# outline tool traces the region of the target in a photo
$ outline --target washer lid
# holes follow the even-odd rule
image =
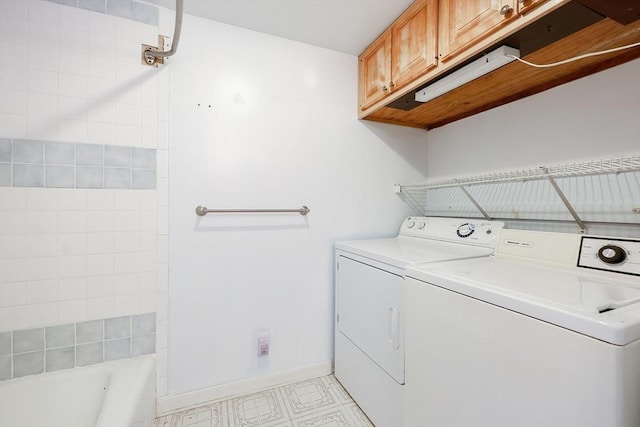
[[[361,240],[339,242],[335,244],[336,249],[362,256],[400,268],[404,268],[410,264],[451,260],[488,256],[493,252],[492,248],[479,247],[463,244],[452,243],[435,240],[402,236],[394,238]]]
[[[444,263],[414,265],[407,268],[406,276],[438,286],[596,338],[613,344],[622,345],[640,339],[640,282],[636,279],[610,273],[588,272],[575,268],[555,268],[492,257]]]

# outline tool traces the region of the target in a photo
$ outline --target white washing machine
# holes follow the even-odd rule
[[[406,426],[434,427],[640,427],[640,240],[507,230],[502,230],[495,255],[489,258],[414,266],[407,268],[406,293]]]
[[[398,237],[392,238],[340,242],[336,244],[336,312],[335,335],[335,376],[377,427],[399,427],[403,425],[403,385],[405,381],[404,344],[404,331],[405,319],[403,297],[404,272],[407,265],[420,262],[431,262],[489,256],[493,252],[499,231],[503,226],[502,222],[481,221],[447,218],[421,217],[409,217],[402,223]]]

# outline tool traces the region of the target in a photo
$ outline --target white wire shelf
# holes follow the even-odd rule
[[[583,233],[587,232],[587,223],[632,224],[640,226],[640,154],[624,157],[569,163],[511,171],[499,172],[395,186],[396,193],[419,215],[480,217],[490,219],[530,221],[574,221]]]
[[[429,181],[422,183],[403,185],[396,185],[396,193],[414,190],[424,190],[465,186],[524,181],[554,178],[612,174],[640,171],[640,154],[626,157],[580,162],[549,166],[542,166],[534,168],[514,171],[499,172],[444,180]]]

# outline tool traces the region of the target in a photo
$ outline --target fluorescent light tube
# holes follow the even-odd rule
[[[465,84],[473,80],[515,60],[519,55],[519,50],[506,46],[502,46],[493,51],[448,75],[432,84],[416,92],[415,97],[415,101],[420,102],[426,102]]]

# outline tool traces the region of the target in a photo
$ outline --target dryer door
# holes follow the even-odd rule
[[[404,384],[404,348],[403,277],[343,256],[339,256],[336,285],[337,289],[338,330],[394,379],[398,384]]]

